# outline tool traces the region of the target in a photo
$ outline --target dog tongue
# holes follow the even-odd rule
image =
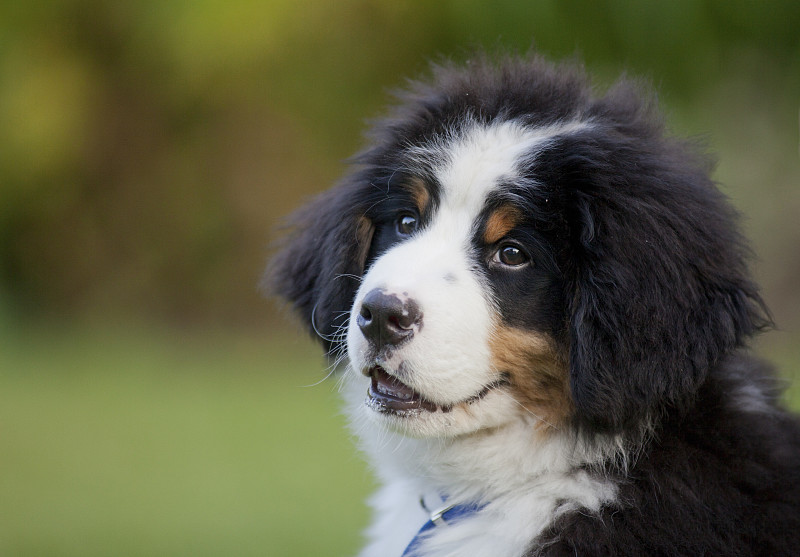
[[[368,394],[371,399],[387,410],[393,411],[419,409],[425,409],[431,411],[436,410],[436,405],[426,400],[418,393],[397,379],[391,376],[379,367],[377,366],[370,371],[372,382]]]

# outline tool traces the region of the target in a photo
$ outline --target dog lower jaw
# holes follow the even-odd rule
[[[434,412],[441,408],[438,405],[426,399],[419,393],[389,373],[378,364],[368,369],[367,374],[371,379],[371,383],[367,393],[367,405],[380,413],[393,413],[399,415],[403,415],[410,412],[415,413],[422,410]]]
[[[500,379],[487,385],[474,395],[456,403],[446,404],[438,404],[427,399],[421,394],[388,373],[380,365],[375,365],[365,372],[371,379],[365,403],[368,408],[380,414],[387,414],[401,418],[418,416],[424,412],[449,414],[457,406],[467,406],[477,403],[493,390],[503,388],[510,385],[507,375],[502,375]]]

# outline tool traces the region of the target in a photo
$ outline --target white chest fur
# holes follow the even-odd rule
[[[419,546],[419,557],[462,556],[468,554],[472,557],[519,557],[531,549],[533,539],[562,512],[581,507],[595,511],[603,504],[613,500],[615,491],[612,485],[593,480],[580,472],[572,477],[567,476],[543,478],[539,485],[532,485],[530,489],[496,498],[480,511],[461,520],[432,529],[429,536]],[[368,543],[360,557],[399,557],[428,517],[421,508],[418,497],[412,496],[413,482],[399,482],[383,487],[371,501],[377,516],[368,531]]]
[[[448,503],[487,503],[481,510],[451,524],[434,528],[419,547],[419,557],[462,556],[466,554],[475,557],[518,557],[530,550],[533,540],[562,513],[581,508],[590,512],[614,501],[617,487],[606,479],[588,474],[579,466],[600,460],[603,454],[580,449],[582,444],[553,432],[543,435],[523,418],[497,429],[454,439],[413,439],[388,431],[370,419],[369,412],[363,405],[363,385],[356,381],[345,381],[345,392],[352,426],[382,485],[370,502],[374,511],[373,523],[367,530],[367,544],[359,557],[400,557],[406,547],[429,517],[419,502],[420,495],[434,493],[449,494]]]

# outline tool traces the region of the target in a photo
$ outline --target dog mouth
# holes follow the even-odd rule
[[[421,394],[387,372],[380,366],[376,365],[369,369],[367,374],[371,379],[371,383],[367,393],[367,405],[380,413],[401,415],[414,414],[424,411],[431,412],[450,412],[457,405],[474,403],[486,396],[490,391],[509,384],[508,378],[504,376],[499,380],[486,386],[478,393],[458,403],[453,404],[441,405],[427,399]]]

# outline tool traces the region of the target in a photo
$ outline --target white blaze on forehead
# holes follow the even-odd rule
[[[463,129],[418,151],[425,151],[427,162],[432,162],[434,173],[442,188],[442,211],[464,211],[474,218],[482,209],[488,196],[502,181],[511,180],[518,174],[520,160],[535,156],[536,152],[542,150],[558,136],[578,131],[587,127],[588,123],[576,121],[535,128],[527,127],[515,121],[504,121],[485,125],[475,122],[465,125]]]

